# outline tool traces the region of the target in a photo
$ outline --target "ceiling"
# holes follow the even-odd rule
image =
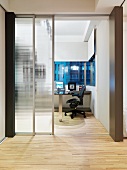
[[[104,13],[110,14],[114,6],[120,6],[124,0],[98,0],[98,3],[96,5],[96,12],[101,13],[103,12]]]
[[[80,20],[82,21],[78,20],[74,21],[70,19],[66,20],[63,16],[63,20],[59,20],[59,19],[55,21],[55,31],[56,39],[59,41],[78,41],[88,41],[92,31],[99,23],[104,18],[97,19],[89,18],[89,20],[84,20],[86,21]],[[114,6],[120,6],[122,4],[123,0],[96,0],[96,12],[100,13],[104,13],[104,10],[106,14],[111,13],[112,10]],[[127,0],[126,0],[123,7],[124,13],[125,16],[127,13]],[[104,19],[106,19],[105,17]]]
[[[55,20],[55,41],[58,42],[84,42],[88,41],[91,34],[94,28],[99,24],[101,20]]]
[[[86,15],[93,14],[104,14],[109,15],[114,7],[115,6],[120,6],[123,2],[125,0],[21,0],[0,0],[0,4],[6,9],[11,12],[11,11],[16,13],[17,14],[55,14],[56,16],[61,15],[61,14],[66,16],[66,14],[70,15],[73,14],[77,15],[88,14]],[[60,20],[60,17],[58,21],[56,18],[55,27],[55,35],[60,38],[68,40],[67,39],[68,36],[68,39],[74,38],[72,39],[76,41],[82,40],[83,41],[88,41],[90,35],[93,28],[97,25],[99,21],[94,18],[95,19],[89,19],[82,21],[84,20],[78,20],[74,21],[70,19],[65,21]],[[127,0],[126,0],[123,6],[124,16],[126,16],[127,18]]]
[[[58,42],[84,42],[86,34],[87,33],[90,22],[89,20],[83,21],[85,20],[80,21],[82,20],[56,20],[55,23],[55,41]]]
[[[79,21],[77,20],[73,21],[75,20],[72,21],[68,20],[64,21],[66,20],[62,21],[58,20],[56,21],[55,22],[55,34],[57,35],[61,35],[62,37],[62,35],[66,36],[70,35],[69,36],[75,35],[79,36],[83,36],[84,34],[84,32],[86,32],[88,28],[90,21]]]
[[[124,0],[0,0],[0,3],[7,11],[14,12],[17,14],[40,14],[110,14],[114,6],[120,6]],[[125,14],[127,14],[126,12]]]

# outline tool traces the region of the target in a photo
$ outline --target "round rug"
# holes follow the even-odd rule
[[[79,114],[75,115],[77,116],[75,117],[72,119],[71,120],[70,114],[72,113],[67,113],[67,116],[64,115],[64,111],[63,114],[63,118],[61,123],[59,120],[59,112],[54,112],[54,124],[60,126],[72,126],[79,125],[85,123],[83,115]]]

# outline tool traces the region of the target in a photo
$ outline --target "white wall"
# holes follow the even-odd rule
[[[4,10],[0,7],[0,140],[2,140],[5,136],[5,14]]]
[[[89,38],[88,43],[88,60],[93,56],[94,52],[94,30],[93,30]]]
[[[91,91],[91,102],[90,105],[91,111],[96,117],[95,112],[95,98],[96,86],[86,86],[86,90],[89,91]]]
[[[56,42],[55,45],[55,61],[87,61],[88,59],[88,43],[86,42]]]
[[[103,20],[105,21],[101,21],[97,28],[97,49],[96,64],[97,62],[96,71],[96,86],[95,101],[96,99],[95,112],[96,112],[95,115],[109,132],[109,20]]]

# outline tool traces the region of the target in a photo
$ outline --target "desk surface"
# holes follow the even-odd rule
[[[54,95],[73,95],[75,93],[79,93],[79,91],[74,91],[72,92],[55,92]],[[91,91],[84,91],[84,95],[88,95],[91,94]]]

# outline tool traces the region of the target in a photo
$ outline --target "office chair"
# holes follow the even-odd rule
[[[79,92],[75,92],[71,95],[73,96],[77,96],[79,98],[74,98],[67,100],[68,101],[65,103],[69,103],[70,108],[73,108],[70,110],[65,112],[65,116],[67,116],[67,113],[72,112],[71,117],[72,120],[76,115],[78,113],[83,115],[84,117],[85,118],[86,118],[85,111],[78,110],[77,107],[78,105],[82,105],[83,104],[83,100],[84,92],[86,88],[84,85],[81,90]]]

